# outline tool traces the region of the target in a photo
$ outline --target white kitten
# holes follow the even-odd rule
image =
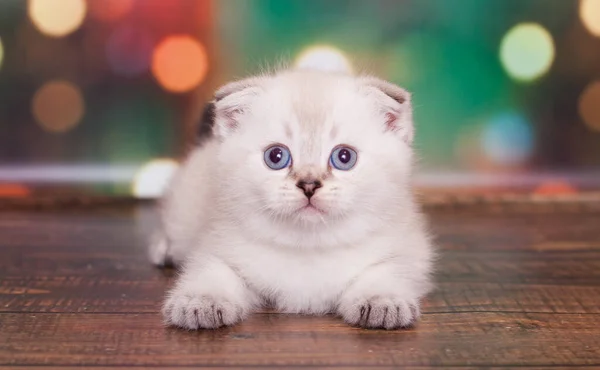
[[[410,96],[404,89],[375,78],[302,71],[287,71],[273,75],[252,78],[227,85],[215,94],[213,136],[192,152],[177,174],[163,203],[163,229],[150,248],[152,261],[159,265],[172,261],[183,266],[182,274],[167,297],[163,311],[167,323],[188,329],[213,328],[237,323],[256,308],[268,303],[281,312],[314,314],[337,313],[350,324],[370,328],[396,328],[410,326],[419,317],[419,300],[429,291],[432,247],[410,188],[413,130]]]

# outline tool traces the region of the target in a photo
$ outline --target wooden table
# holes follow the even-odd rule
[[[153,226],[154,216],[151,206],[126,204],[115,207],[99,207],[88,209],[0,212],[0,367],[46,367],[63,368],[78,366],[120,368],[143,367],[188,367],[195,366],[241,368],[330,367],[342,368],[517,367],[559,367],[572,365],[600,367],[600,210],[582,207],[492,206],[434,207],[428,211],[441,248],[436,290],[424,303],[422,320],[414,329],[398,331],[369,331],[348,327],[336,317],[308,317],[262,312],[236,327],[213,331],[190,332],[163,327],[158,311],[164,292],[173,282],[174,272],[155,269],[146,262],[144,237]]]

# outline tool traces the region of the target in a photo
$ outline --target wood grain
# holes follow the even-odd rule
[[[541,211],[534,206],[501,211],[478,207],[430,210],[431,225],[441,249],[436,278],[437,288],[424,303],[422,320],[414,329],[400,331],[367,331],[348,327],[335,317],[311,317],[259,312],[241,325],[217,331],[189,332],[163,327],[158,311],[164,292],[173,282],[174,272],[154,269],[145,260],[145,239],[156,221],[152,208],[146,205],[123,205],[111,208],[34,212],[0,212],[0,367],[64,368],[74,366],[117,368],[143,367],[164,368],[203,366],[237,368],[280,368],[333,367],[337,369],[370,368],[401,368],[560,367],[575,366],[600,367],[600,212],[587,209],[576,212]]]
[[[162,327],[156,315],[126,314],[117,315],[97,314],[5,314],[3,332],[7,339],[0,347],[0,364],[10,365],[15,363],[32,365],[51,364],[62,366],[75,365],[155,365],[166,366],[199,364],[233,366],[282,366],[286,365],[311,366],[459,366],[467,364],[478,366],[492,365],[505,366],[526,362],[532,365],[600,365],[600,327],[597,325],[600,315],[507,314],[476,313],[464,314],[426,314],[416,329],[401,331],[368,331],[349,328],[334,317],[302,317],[274,314],[257,314],[241,325],[226,330],[195,332],[187,332]],[[551,345],[567,334],[574,340],[564,341],[559,346]]]

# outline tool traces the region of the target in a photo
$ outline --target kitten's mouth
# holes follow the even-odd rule
[[[326,213],[325,211],[317,207],[313,204],[309,202],[304,206],[297,211],[300,212],[324,214]]]

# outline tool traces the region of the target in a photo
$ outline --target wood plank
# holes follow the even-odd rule
[[[112,370],[138,368],[150,368],[154,370],[167,369],[196,368],[200,368],[200,366],[194,365],[185,366],[181,365],[171,366],[165,366],[155,365],[151,366],[143,365],[138,366],[134,365],[124,366],[113,365],[109,366],[94,366],[93,370]],[[366,369],[362,366],[320,366],[316,367],[312,366],[285,366],[285,370],[304,370],[308,368],[346,370]],[[18,370],[40,370],[40,368],[47,370],[62,370],[66,368],[80,367],[78,365],[57,367],[53,366],[23,366],[19,365]],[[263,366],[254,366],[250,367],[246,366],[242,367],[234,366],[229,366],[223,367],[229,370],[247,370],[248,368],[255,369],[272,369],[277,368],[267,365]],[[409,367],[401,367],[405,370],[411,370],[438,369],[439,367],[420,366],[418,367],[411,366]],[[391,366],[369,366],[369,368],[374,368],[378,370],[397,370],[399,367]],[[464,367],[452,367],[453,370],[469,370],[480,369],[480,367]],[[222,368],[222,366],[201,366],[201,368]],[[0,369],[11,368],[15,368],[6,364],[6,366],[0,365]],[[544,368],[529,367],[527,369],[542,369]],[[499,369],[492,367],[486,367],[486,369]]]
[[[127,366],[116,366],[93,366],[94,370],[111,370],[137,368],[150,368],[154,370],[167,369],[196,368],[200,368],[195,365],[185,366],[181,365],[171,366],[153,366],[149,367],[146,365],[137,366],[133,365]],[[286,366],[285,370],[297,370],[310,368],[313,369],[363,370],[367,367],[361,366]],[[451,366],[402,366],[402,370],[420,370],[446,368],[450,368],[454,370],[479,370],[483,367]],[[242,367],[232,366],[224,367],[230,370],[247,370],[248,368],[255,369],[272,369],[277,368],[267,365],[263,366]],[[399,366],[370,366],[367,368],[374,368],[378,370],[398,370]],[[43,370],[62,370],[66,368],[77,367],[77,365],[56,367],[43,365]],[[19,365],[18,370],[40,370],[40,366],[23,366]],[[549,367],[523,366],[529,370],[547,370]],[[506,366],[501,367],[489,366],[485,366],[485,369],[492,370],[506,369]],[[221,366],[202,366],[202,368],[221,368]],[[577,366],[577,368],[596,368],[592,365],[590,366]],[[15,368],[11,366],[4,366],[0,365],[0,369],[9,368]],[[520,368],[520,366],[510,366],[510,368]],[[551,368],[565,368],[561,366]]]
[[[456,282],[488,282],[526,284],[563,285],[577,285],[600,286],[600,252],[592,251],[556,252],[543,252],[529,251],[505,253],[499,252],[462,252],[452,251],[443,253],[438,266],[438,280]]]
[[[483,250],[487,251],[522,250],[544,251],[549,250],[600,250],[600,231],[597,226],[600,219],[600,211],[568,214],[552,212],[511,212],[491,213],[482,211],[460,212],[441,212],[429,211],[433,231],[444,250]],[[91,243],[95,247],[102,247],[111,251],[121,251],[125,253],[142,252],[144,241],[156,224],[156,214],[152,208],[140,207],[132,210],[127,208],[111,211],[100,211],[88,212],[72,210],[37,213],[18,212],[0,213],[0,246],[30,246],[55,248],[71,246],[81,248],[84,243]]]
[[[164,367],[177,366],[280,367],[284,366],[354,368],[360,366],[383,368],[473,367],[484,366],[600,366],[600,233],[598,212],[559,213],[524,210],[494,212],[489,209],[462,209],[458,211],[431,211],[431,222],[442,251],[436,276],[437,288],[425,302],[423,321],[413,330],[392,332],[366,331],[350,328],[332,316],[323,318],[259,313],[240,326],[217,331],[191,333],[162,327],[158,310],[165,291],[173,282],[173,271],[161,272],[146,263],[144,240],[157,221],[151,207],[118,209],[51,211],[40,213],[0,213],[0,366],[71,366]]]
[[[62,248],[55,253],[33,247],[3,248],[3,258],[0,264],[0,311],[69,312],[155,312],[164,293],[172,283],[174,272],[170,270],[162,271],[152,268],[141,255],[127,256],[90,250]],[[561,253],[502,253],[446,252],[440,262],[437,277],[437,287],[424,309],[439,312],[472,311],[551,312],[596,312],[600,310],[597,300],[600,295],[600,253],[565,252]]]
[[[171,366],[157,366],[155,365],[150,367],[146,365],[136,366],[135,365],[125,366],[113,365],[115,366],[93,366],[94,370],[112,370],[136,368],[150,368],[154,370],[167,369],[194,368],[199,368],[195,365],[185,366],[181,365]],[[315,369],[358,370],[364,370],[365,366],[286,366],[285,370],[297,370],[310,368]],[[440,367],[436,366],[402,366],[402,370],[420,370],[446,368],[450,368],[454,370],[480,370],[482,367],[452,366],[453,367],[445,366]],[[41,367],[45,370],[62,370],[66,368],[79,367],[78,365],[57,367],[56,366],[45,366]],[[367,368],[374,368],[378,370],[398,370],[399,366],[370,366]],[[18,370],[40,370],[40,366],[23,366],[19,365]],[[529,370],[547,370],[549,367],[523,366]],[[226,366],[227,370],[247,370],[249,367]],[[277,367],[266,365],[264,366],[252,366],[251,369],[272,369]],[[507,367],[484,366],[486,370],[493,370],[506,369]],[[577,368],[595,368],[595,366],[577,366]],[[0,369],[9,368],[14,367],[0,365]],[[214,368],[218,366],[202,366],[202,368]],[[521,366],[509,366],[512,368]]]
[[[494,251],[468,251],[446,250],[443,244],[437,267],[439,280],[461,282],[493,282],[547,284],[595,285],[600,284],[600,251],[537,251],[513,251],[509,253]],[[144,279],[150,279],[161,275],[147,262],[145,250],[142,246],[117,247],[113,250],[89,243],[85,248],[74,246],[70,247],[64,246],[51,248],[32,246],[3,246],[0,264],[0,278],[55,277],[68,278],[74,276],[102,276],[109,279],[113,276],[132,279],[138,276]]]
[[[156,312],[165,292],[172,283],[174,271],[164,272],[150,267],[142,254],[121,255],[113,252],[109,253],[90,247],[86,248],[64,247],[53,253],[42,247],[11,247],[2,249],[3,258],[0,262],[0,312]],[[545,312],[598,313],[600,309],[600,254],[595,252],[547,252],[495,253],[450,251],[445,253],[439,263],[436,291],[431,295],[424,307],[425,312],[458,312],[473,311],[506,312]]]
[[[528,250],[532,251],[591,250],[600,250],[600,231],[597,226],[600,219],[600,212],[585,212],[570,214],[555,212],[538,213],[534,212],[510,212],[492,213],[479,210],[468,212],[430,212],[430,223],[439,243],[443,246],[444,250],[452,250],[475,251],[479,250],[490,251]]]
[[[138,314],[4,314],[0,315],[2,336],[0,340],[0,364],[51,365],[137,366],[148,365],[269,366],[280,367],[289,365],[304,366],[508,366],[525,363],[534,366],[591,365],[600,366],[600,314],[580,315],[471,313],[453,314],[426,314],[416,329],[400,331],[370,331],[352,328],[331,317],[309,317],[275,314],[255,315],[241,325],[224,330],[193,332],[163,328],[157,316]]]
[[[147,313],[157,312],[167,288],[171,285],[168,278],[153,278],[147,281],[123,279],[117,277],[105,278],[80,278],[74,277],[69,279],[59,278],[49,278],[38,280],[22,280],[12,283],[10,279],[2,279],[0,286],[0,312],[41,312],[71,313],[80,312],[113,313],[130,313],[134,312]],[[425,301],[423,307],[423,312],[513,312],[600,313],[600,286],[542,285],[484,282],[439,282],[437,288]]]

